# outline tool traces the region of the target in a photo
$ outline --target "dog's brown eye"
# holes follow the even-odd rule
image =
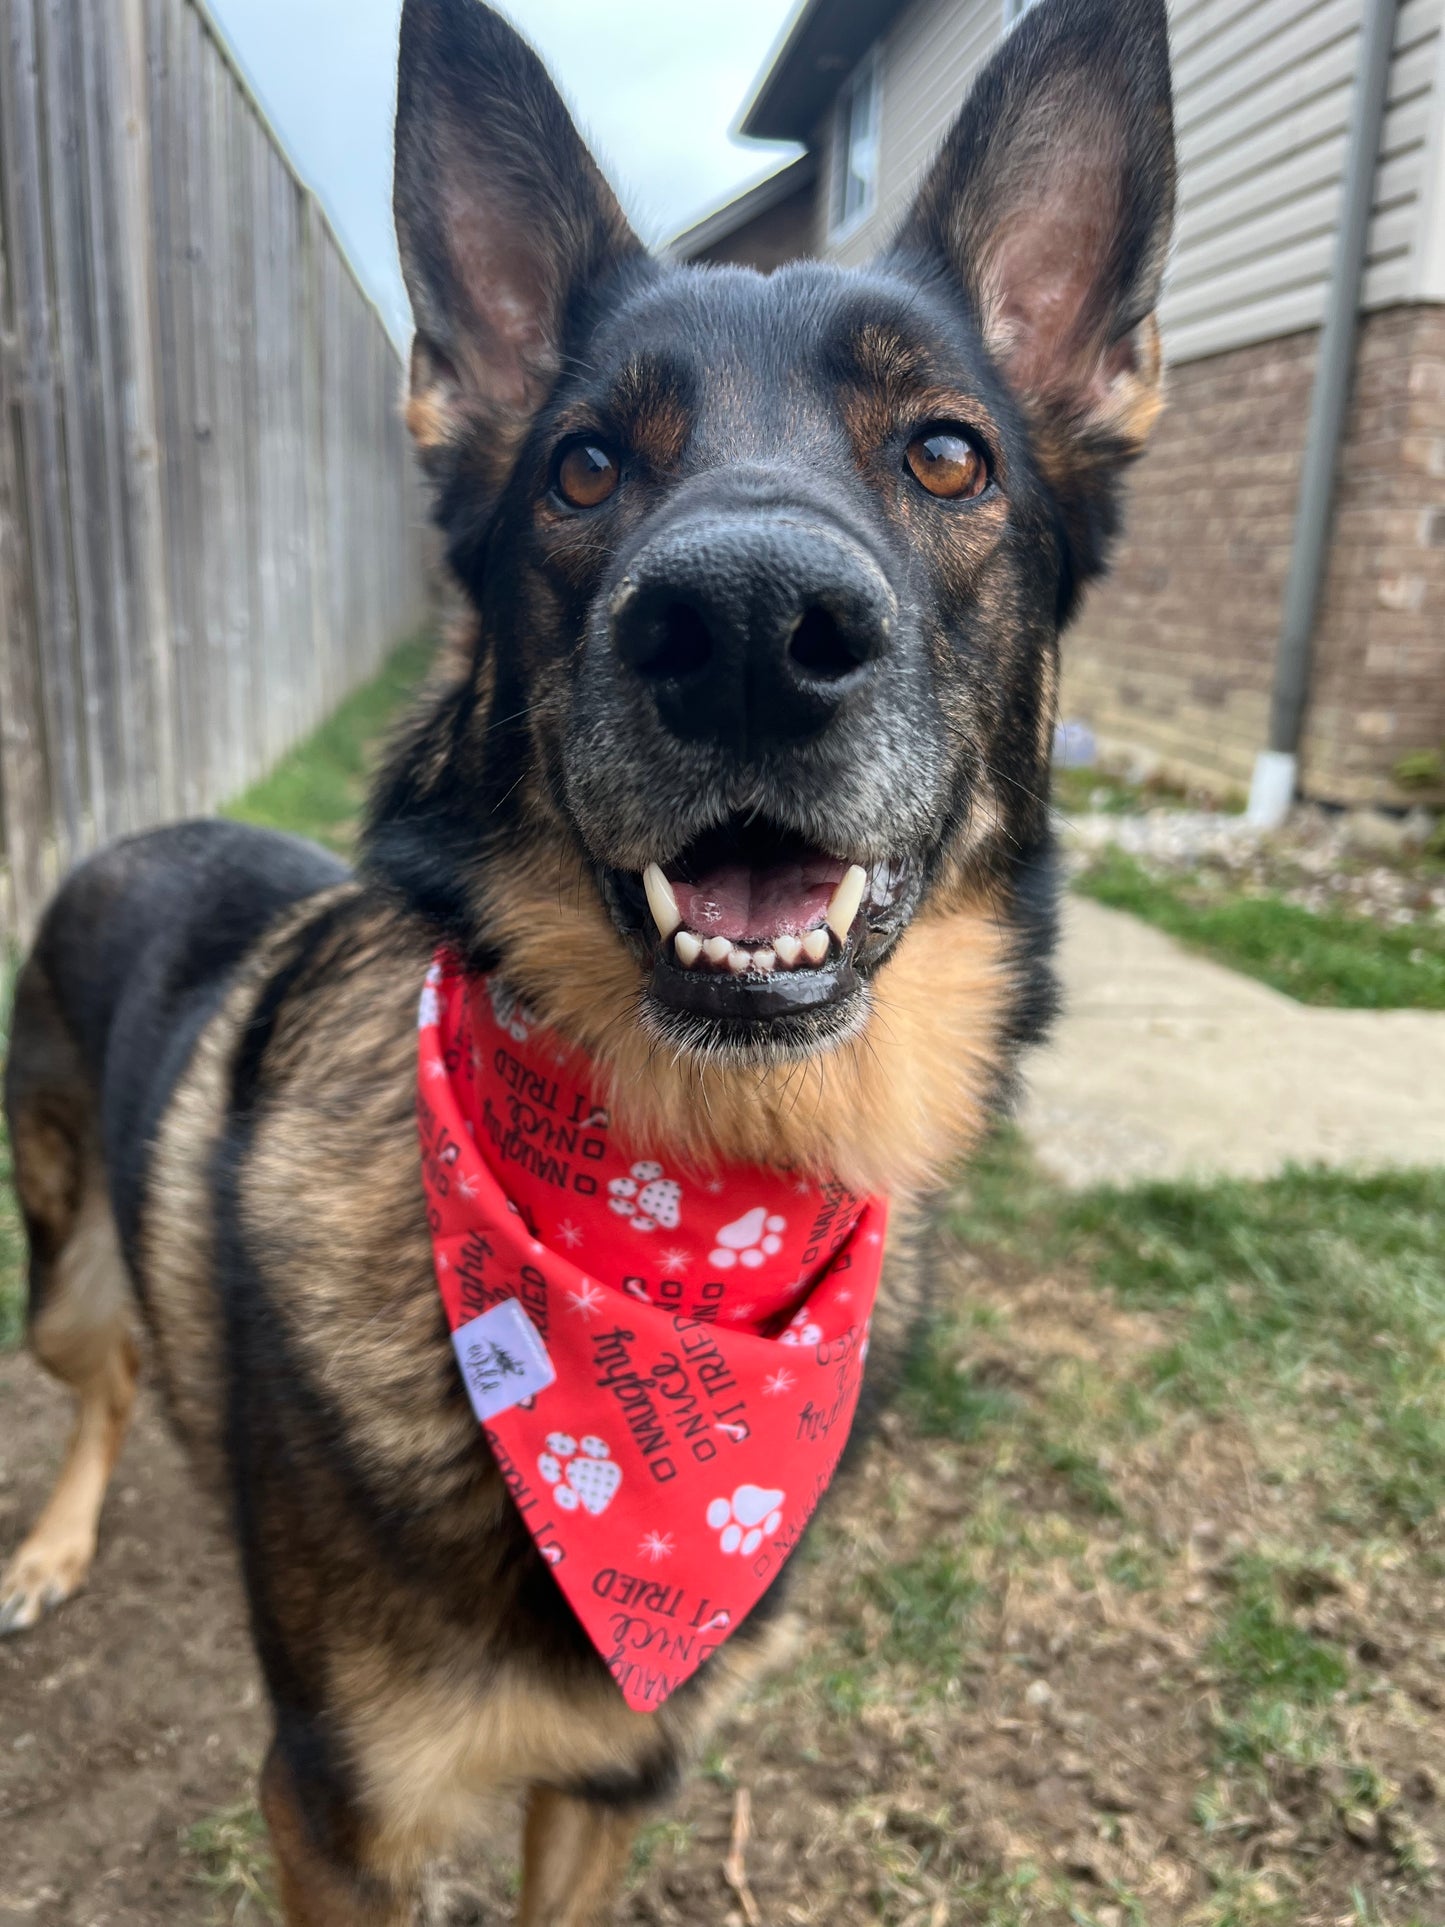
[[[555,485],[557,491],[568,504],[577,508],[595,508],[613,494],[620,480],[617,462],[604,446],[594,441],[578,440],[565,447],[557,463]]]
[[[983,454],[965,434],[956,429],[934,429],[917,436],[909,443],[906,453],[907,466],[920,485],[935,497],[952,500],[966,499],[979,495],[988,483],[988,468]]]

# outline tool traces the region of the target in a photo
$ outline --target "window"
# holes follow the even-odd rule
[[[876,49],[863,60],[841,91],[836,107],[834,176],[831,230],[834,239],[857,227],[873,209],[877,202],[881,85]]]

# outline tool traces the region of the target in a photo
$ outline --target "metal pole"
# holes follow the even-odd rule
[[[1310,685],[1312,642],[1324,580],[1327,547],[1332,533],[1336,474],[1350,397],[1378,161],[1394,45],[1397,0],[1366,0],[1337,244],[1313,387],[1289,572],[1285,592],[1272,704],[1269,755],[1259,760],[1250,814],[1280,820],[1293,797],[1299,744]]]

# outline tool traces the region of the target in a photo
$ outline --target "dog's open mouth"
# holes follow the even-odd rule
[[[609,879],[613,907],[628,934],[651,946],[653,996],[664,1005],[696,1016],[756,1022],[797,1015],[844,1001],[858,988],[859,977],[880,960],[906,922],[913,900],[913,865],[901,859],[866,865],[820,849],[795,834],[759,820],[736,819],[704,834],[670,860],[649,864],[639,876],[615,871]]]

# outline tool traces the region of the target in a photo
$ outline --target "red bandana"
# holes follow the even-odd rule
[[[762,1168],[694,1170],[617,1142],[586,1084],[587,1063],[488,979],[467,980],[444,953],[433,966],[421,999],[418,1100],[423,1169],[438,1284],[470,1399],[521,1514],[568,1600],[634,1710],[654,1710],[740,1625],[798,1542],[837,1465],[856,1407],[886,1233],[886,1203]]]

